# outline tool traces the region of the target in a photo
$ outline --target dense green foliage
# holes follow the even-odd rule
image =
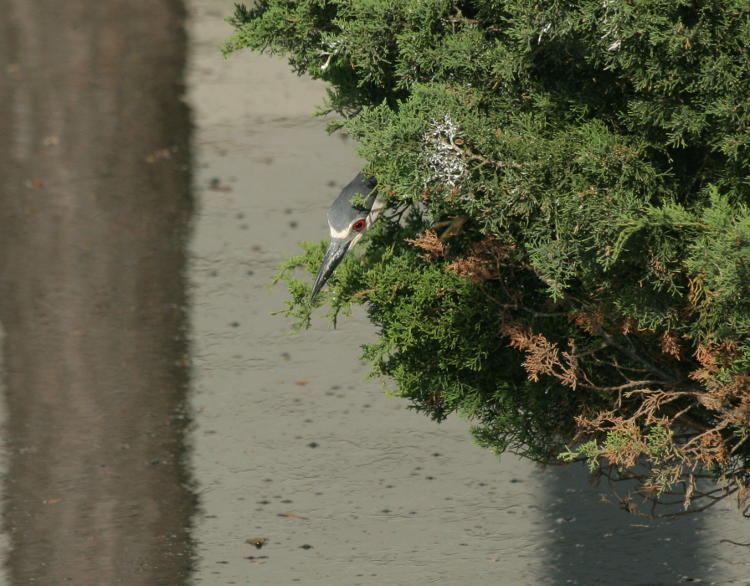
[[[588,458],[592,467],[641,478],[643,494],[653,497],[680,486],[687,491],[686,506],[699,495],[693,479],[703,472],[722,482],[716,494],[747,496],[750,422],[750,9],[747,0],[574,0],[539,3],[511,0],[261,0],[254,9],[237,8],[226,52],[246,47],[287,55],[293,68],[331,84],[325,111],[340,114],[335,126],[356,137],[391,211],[391,221],[380,221],[359,255],[341,265],[325,297],[336,313],[353,303],[365,303],[381,337],[364,351],[377,373],[392,378],[398,393],[437,420],[457,411],[473,421],[479,442],[500,452],[508,448],[542,461]],[[286,271],[293,297],[289,312],[305,320],[309,287]],[[305,265],[314,273],[322,256],[322,245],[310,245],[284,268]]]

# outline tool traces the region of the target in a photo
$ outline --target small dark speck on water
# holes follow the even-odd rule
[[[247,273],[247,275],[251,276],[254,275],[254,271],[252,270],[248,270]]]
[[[312,549],[313,547],[312,545],[308,544],[304,544],[299,547],[306,550]]]
[[[313,441],[313,442],[308,443],[307,446],[311,448],[316,448],[320,445],[318,443]]]
[[[244,213],[238,213],[237,215],[236,213],[236,218],[239,219],[243,219],[245,217]]]
[[[239,322],[234,321],[236,322],[231,322],[230,326],[236,328],[240,326]]]
[[[148,466],[152,466],[165,465],[169,463],[165,460],[159,459],[153,459],[147,462]]]
[[[289,223],[289,227],[294,229],[298,227],[298,222],[294,221],[290,221]]]

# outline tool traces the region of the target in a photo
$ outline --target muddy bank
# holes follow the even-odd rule
[[[176,0],[54,1],[0,0],[0,195],[0,318],[5,332],[3,354],[7,422],[4,435],[7,462],[4,517],[12,548],[6,563],[10,584],[178,584],[187,579],[193,549],[188,532],[194,502],[184,461],[185,395],[188,384],[184,245],[191,208],[188,110],[181,101],[185,45],[183,4]]]

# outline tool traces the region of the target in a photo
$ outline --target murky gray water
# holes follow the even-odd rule
[[[471,443],[466,423],[454,418],[440,426],[406,409],[404,401],[386,396],[358,359],[360,345],[374,338],[372,329],[360,311],[333,331],[322,317],[310,331],[292,338],[283,318],[269,315],[282,306],[286,291],[267,287],[279,261],[296,251],[296,242],[325,237],[324,208],[360,166],[352,143],[324,134],[324,122],[308,116],[323,95],[322,85],[290,75],[285,62],[248,53],[223,61],[216,48],[230,30],[223,20],[233,9],[229,0],[189,0],[186,44],[182,29],[183,6],[175,0],[52,1],[0,0],[0,332],[6,417],[3,434],[7,584],[223,584],[369,586],[592,584],[750,584],[747,550],[718,540],[750,541],[750,530],[729,503],[707,515],[647,523],[599,501],[608,489],[589,487],[581,470],[573,467],[542,471],[509,455],[500,461]],[[180,100],[184,83],[191,115]],[[246,541],[265,537],[261,550]]]

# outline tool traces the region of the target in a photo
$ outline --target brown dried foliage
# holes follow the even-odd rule
[[[501,327],[501,333],[510,339],[509,345],[525,353],[526,357],[522,364],[527,372],[529,380],[535,382],[539,380],[540,375],[547,375],[555,377],[565,386],[575,389],[579,381],[577,360],[573,354],[565,351],[561,352],[557,344],[549,341],[543,334],[535,333],[528,327],[516,322],[508,322]]]
[[[700,345],[695,354],[702,367],[691,373],[691,377],[702,382],[702,388],[683,390],[687,388],[637,388],[623,393],[623,399],[632,405],[630,416],[623,416],[621,411],[603,411],[590,416],[576,416],[578,434],[575,441],[582,441],[588,437],[600,437],[613,432],[621,432],[629,438],[628,443],[618,446],[617,452],[606,452],[602,454],[609,466],[606,476],[621,476],[621,472],[612,472],[622,467],[631,468],[644,463],[641,459],[649,450],[645,431],[657,423],[672,432],[668,456],[661,455],[664,461],[653,463],[650,474],[628,476],[641,479],[641,487],[635,491],[657,505],[663,493],[679,482],[682,486],[683,510],[687,512],[694,500],[701,499],[702,505],[693,510],[701,511],[731,494],[737,494],[739,507],[743,507],[750,496],[750,492],[743,489],[747,473],[739,460],[732,461],[733,453],[744,440],[730,444],[724,431],[733,425],[750,425],[750,375],[733,375],[728,382],[719,382],[717,375],[733,349],[733,345],[725,343],[720,345]],[[698,491],[695,475],[702,470],[711,470],[717,467],[725,471],[726,486],[705,492]],[[697,404],[714,412],[712,417],[695,422],[690,416],[690,412]],[[637,507],[631,507],[631,512],[651,517],[666,516],[641,513]],[[676,357],[675,352],[665,352]]]
[[[569,313],[569,316],[572,321],[586,332],[592,334],[600,330],[604,321],[604,317],[605,313],[603,308],[599,307],[594,310],[590,311],[576,310]]]
[[[679,342],[680,336],[670,330],[668,330],[663,332],[661,339],[661,351],[672,356],[677,359],[681,359],[681,347]]]
[[[694,354],[701,366],[688,374],[691,379],[701,382],[706,391],[697,398],[704,407],[716,412],[722,422],[722,427],[733,424],[742,425],[750,425],[750,375],[743,373],[734,374],[729,377],[719,377],[721,371],[729,366],[736,357],[736,344],[731,341],[725,341],[720,344],[713,343],[699,344]]]
[[[497,239],[489,235],[472,246],[467,255],[456,259],[446,266],[445,270],[456,273],[474,283],[480,283],[485,281],[499,278],[502,266],[506,265],[515,246],[500,244]],[[448,247],[444,238],[440,238],[434,230],[426,230],[423,235],[415,239],[405,239],[405,241],[425,251],[420,257],[429,262],[446,257],[448,253]]]
[[[448,246],[438,237],[437,233],[431,230],[426,230],[423,235],[416,239],[405,239],[405,241],[421,249],[426,251],[426,254],[421,254],[419,257],[428,262],[432,262],[434,259],[445,257]]]
[[[481,241],[474,244],[467,255],[454,261],[447,266],[446,270],[456,273],[474,283],[480,283],[485,281],[499,278],[502,267],[506,265],[511,256],[514,246],[500,244],[493,236],[487,236]]]

